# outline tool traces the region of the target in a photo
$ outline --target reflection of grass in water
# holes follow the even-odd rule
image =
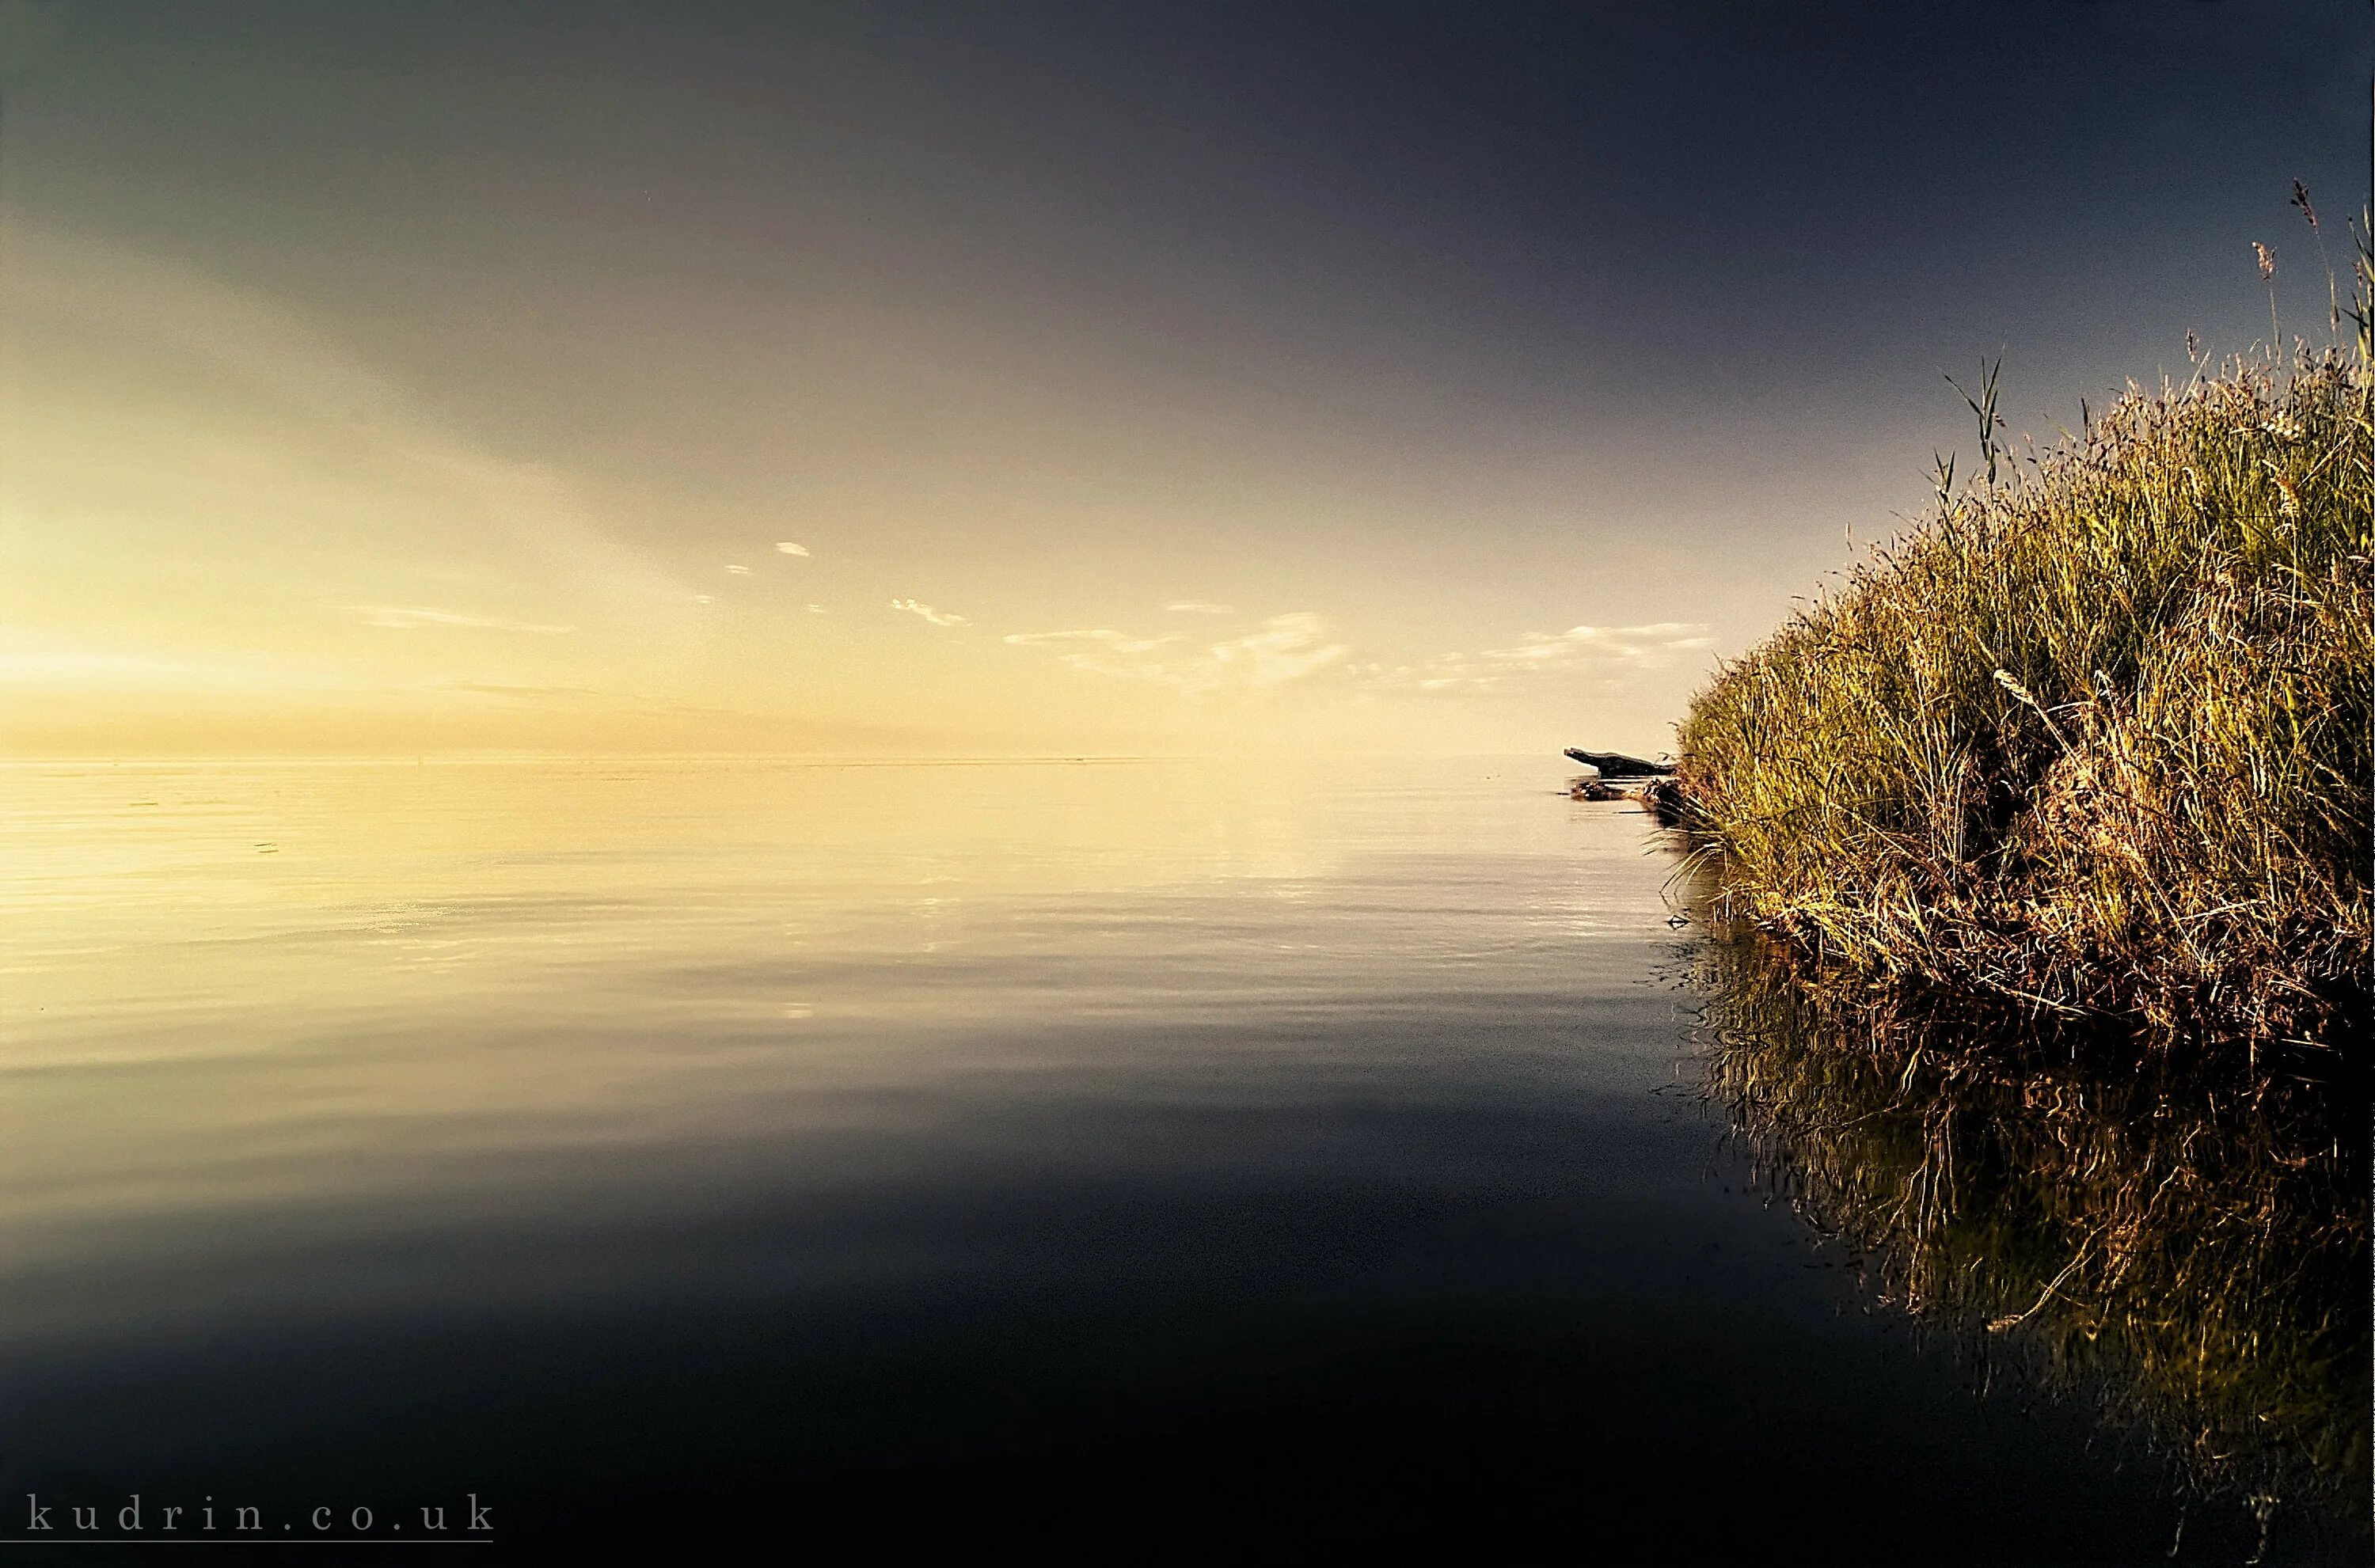
[[[1744,939],[1719,949],[1709,1011],[1708,1091],[1731,1112],[1763,1172],[1818,1227],[1856,1251],[1881,1297],[1964,1338],[1981,1369],[2021,1369],[2055,1393],[2091,1397],[2116,1421],[2139,1424],[2176,1463],[2186,1491],[2242,1500],[2259,1512],[2302,1502],[2363,1520],[2369,1480],[2367,1117],[2337,1111],[2332,1090],[2298,1082],[2242,1088],[2179,1077],[2156,1052],[2135,1051],[2124,1071],[2104,1071],[2106,1051],[2038,1037],[1988,1053],[1955,1048],[1941,1026],[1854,1024]]]

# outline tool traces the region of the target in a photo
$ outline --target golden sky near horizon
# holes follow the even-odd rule
[[[8,214],[0,241],[7,331],[0,501],[11,521],[7,741],[18,751],[397,751],[421,748],[1034,751],[1511,745],[1553,710],[1648,697],[1670,707],[1706,664],[1709,627],[1685,619],[1581,622],[1550,606],[1526,618],[1433,600],[1423,560],[1378,570],[1370,506],[1402,507],[1391,532],[1422,538],[1445,495],[1366,484],[1360,517],[1338,516],[1275,433],[1144,426],[1001,375],[998,352],[926,355],[908,323],[833,324],[847,340],[753,343],[663,333],[686,362],[643,367],[680,381],[691,420],[707,395],[751,419],[738,391],[774,396],[788,452],[764,444],[706,474],[665,450],[581,465],[490,440],[439,408],[440,395],[371,362],[321,322],[191,265]],[[1631,744],[1657,741],[1654,725],[1625,722]],[[703,394],[704,360],[732,384]]]
[[[1715,656],[1739,652],[1925,491],[1920,471],[1958,425],[1935,363],[2000,341],[2013,305],[1975,295],[1942,327],[1929,294],[1896,304],[1875,260],[1775,265],[1752,290],[1724,285],[1719,251],[1656,230],[1664,169],[1709,162],[1625,53],[1698,45],[1628,21],[1575,57],[1610,85],[1544,108],[1489,72],[1412,118],[1407,61],[1354,59],[1334,35],[1246,41],[1108,18],[1033,35],[1016,12],[895,26],[871,7],[710,8],[696,28],[628,12],[254,6],[14,6],[0,8],[0,749],[21,756],[513,749],[968,753],[1659,749]],[[2040,296],[2012,270],[2032,383],[2074,394],[2186,324],[2091,318],[2077,284]],[[1775,258],[1863,223],[1855,159],[1888,144],[1848,124],[1796,173],[1807,232],[1772,230]],[[1377,29],[1416,57],[1443,44],[1408,18]]]

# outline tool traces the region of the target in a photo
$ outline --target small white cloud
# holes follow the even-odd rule
[[[889,602],[892,607],[914,614],[935,626],[947,627],[967,624],[967,618],[954,613],[939,611],[928,605],[911,599],[895,599]]]
[[[798,557],[808,557],[811,553],[807,548],[798,543],[787,541],[778,541],[774,548],[783,554]]]
[[[830,613],[827,607],[820,604],[810,603],[806,607],[809,613],[820,615]]]
[[[727,573],[742,576],[750,576],[753,574],[753,569],[746,565],[728,563],[723,568]]]
[[[1191,599],[1172,601],[1164,607],[1171,612],[1220,616],[1235,613],[1230,606]]]
[[[709,605],[715,603],[715,599],[713,595],[703,594],[691,595],[691,602],[700,605]]]
[[[379,606],[350,606],[346,608],[372,626],[396,630],[417,630],[424,628],[446,628],[551,635],[569,634],[576,630],[573,626],[532,623],[464,614],[418,607]]]

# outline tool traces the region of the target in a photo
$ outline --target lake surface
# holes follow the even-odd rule
[[[1024,1545],[1055,1561],[1708,1561],[2164,1562],[2184,1514],[2151,1454],[2054,1402],[1977,1393],[1954,1350],[1864,1301],[1840,1258],[1762,1191],[1698,1083],[1667,849],[1635,808],[1566,800],[1555,760],[1428,765],[536,763],[13,767],[1,773],[8,855],[0,1189],[0,1537],[24,1538],[29,1491],[72,1534],[75,1503],[188,1532],[334,1538],[467,1533],[472,1496],[495,1543],[465,1560],[572,1560],[597,1545],[670,1561],[755,1537],[822,1562],[939,1559]],[[2254,1542],[2241,1510],[2193,1507],[2178,1561],[2240,1561]],[[2276,1555],[2314,1562],[2343,1549],[2279,1528]]]

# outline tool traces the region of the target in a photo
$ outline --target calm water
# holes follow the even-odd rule
[[[1270,772],[1173,763],[803,767],[632,763],[9,769],[0,1261],[6,1536],[24,1535],[25,1497],[118,1510],[246,1506],[284,1539],[369,1506],[374,1536],[441,1504],[457,1535],[474,1493],[503,1558],[556,1559],[638,1540],[663,1560],[755,1532],[821,1561],[895,1560],[1030,1543],[1055,1560],[1348,1559],[2163,1562],[2180,1515],[2158,1462],[2069,1409],[1973,1394],[1956,1356],[1864,1306],[1837,1259],[1760,1195],[1695,1082],[1661,850],[1631,808],[1565,800],[1556,763]],[[2238,1561],[2251,1546],[2237,1519],[2196,1510],[2180,1561]]]

